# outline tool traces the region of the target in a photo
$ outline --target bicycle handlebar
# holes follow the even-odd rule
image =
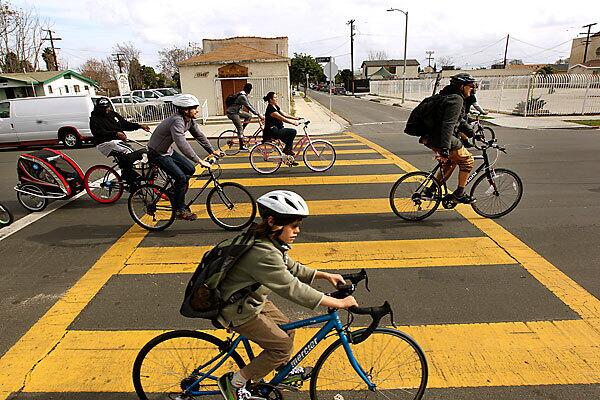
[[[384,316],[389,314],[393,326],[395,326],[393,319],[393,312],[389,303],[386,300],[383,305],[378,307],[358,307],[354,306],[347,309],[351,314],[362,315],[367,315],[371,316],[372,320],[371,324],[364,330],[360,331],[356,334],[353,334],[351,339],[353,343],[357,344],[365,340],[369,337],[378,326],[381,320]],[[368,281],[368,276],[366,270],[363,269],[356,273],[345,274],[341,274],[345,281],[350,281],[350,283],[342,284],[338,284],[335,292],[328,294],[330,296],[336,298],[344,298],[353,294],[358,283],[364,280],[366,288],[369,292]]]

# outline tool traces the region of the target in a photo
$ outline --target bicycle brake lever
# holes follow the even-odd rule
[[[368,274],[367,276],[366,272],[363,268],[363,271],[365,271],[365,287],[368,292],[370,292],[369,283]]]

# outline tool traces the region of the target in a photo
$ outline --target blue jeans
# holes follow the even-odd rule
[[[173,190],[174,188],[173,205],[175,210],[180,211],[185,210],[186,206],[185,201],[185,197],[186,187],[190,176],[195,173],[195,165],[185,157],[174,150],[171,156],[165,155],[160,155],[152,151],[149,154],[149,159],[170,176],[174,181]]]

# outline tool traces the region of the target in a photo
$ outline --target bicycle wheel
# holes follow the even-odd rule
[[[276,172],[281,166],[283,158],[283,154],[280,148],[274,144],[269,142],[261,143],[253,147],[250,153],[250,163],[254,170],[262,174],[270,174]]]
[[[84,183],[86,191],[92,199],[100,203],[106,204],[113,203],[119,200],[124,190],[124,185],[120,176],[113,168],[105,165],[96,165],[87,170],[84,177]]]
[[[256,215],[257,206],[252,196],[246,188],[238,183],[230,182],[226,182],[216,186],[209,192],[206,202],[207,212],[210,218],[219,226],[227,230],[240,230],[248,226],[253,222]]]
[[[484,139],[486,142],[490,140],[495,139],[496,137],[494,130],[491,128],[486,126],[482,128],[481,133],[484,137]]]
[[[305,147],[303,153],[303,160],[307,167],[313,171],[318,172],[322,172],[328,170],[334,165],[336,158],[336,154],[335,149],[332,144],[324,140],[314,140]]]
[[[5,204],[0,203],[0,228],[10,225],[13,221],[13,216],[9,209],[4,205]]]
[[[33,212],[42,211],[47,207],[48,203],[48,199],[44,197],[46,193],[44,189],[36,185],[30,184],[20,185],[20,189],[28,193],[17,192],[17,199],[22,206],[29,211]]]
[[[230,156],[235,155],[240,152],[239,145],[239,139],[236,131],[232,130],[226,130],[220,134],[217,140],[217,145],[220,151],[224,152],[225,154]]]
[[[217,368],[217,364],[227,355],[227,345],[221,340],[204,332],[180,330],[161,334],[148,342],[139,352],[134,362],[132,376],[135,390],[140,400],[159,399],[191,398],[191,395],[220,395],[216,380],[226,372],[238,370],[246,364],[236,351],[232,352],[231,356],[225,359],[223,364]],[[207,376],[199,382],[203,375]]]
[[[401,218],[406,220],[413,221],[423,220],[435,212],[439,205],[441,200],[441,187],[427,172],[416,171],[404,175],[398,179],[392,188],[389,197],[390,205],[394,213]],[[429,194],[425,189],[431,188]]]
[[[175,211],[172,205],[173,202],[170,194],[157,185],[149,184],[144,184],[134,189],[131,193],[128,200],[128,209],[132,218],[137,224],[145,229],[152,231],[160,231],[165,229],[172,224],[175,218]]]
[[[343,345],[339,339],[326,349],[317,362],[313,370],[310,385],[310,400],[339,399],[350,399],[354,400],[373,399],[412,399],[417,400],[422,398],[427,384],[428,370],[426,359],[424,353],[415,341],[409,336],[399,331],[386,328],[378,328],[365,341],[358,344],[349,344],[357,363],[376,387],[374,391],[369,390],[366,384],[354,370],[351,365]]]
[[[479,177],[475,182],[469,194],[477,200],[471,205],[476,213],[484,217],[491,218],[498,218],[509,213],[517,206],[521,199],[523,191],[523,185],[521,180],[516,173],[507,169],[499,168],[490,171],[490,177],[486,174]]]

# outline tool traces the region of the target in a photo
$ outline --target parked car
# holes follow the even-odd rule
[[[158,91],[165,96],[175,96],[181,93],[176,89],[174,88],[157,88],[153,90],[157,90]]]
[[[346,89],[343,87],[335,87],[332,89],[332,93],[335,95],[345,95],[346,93]]]
[[[74,96],[44,96],[27,98],[7,99],[0,102],[0,147],[18,146],[23,147],[30,145],[49,145],[61,143],[70,148],[79,147],[82,143],[93,139],[89,126],[89,118],[94,106],[92,99],[89,95],[78,95]]]
[[[139,97],[148,100],[152,100],[159,101],[165,103],[171,103],[174,99],[175,95],[165,96],[159,91],[155,89],[147,89],[145,90],[135,90],[130,93],[130,95]]]
[[[150,101],[134,95],[127,95],[123,96],[119,96],[111,97],[110,99],[113,104],[113,109],[124,117],[139,121],[150,118],[158,114],[160,109],[161,109],[165,106],[164,102],[157,100]]]

